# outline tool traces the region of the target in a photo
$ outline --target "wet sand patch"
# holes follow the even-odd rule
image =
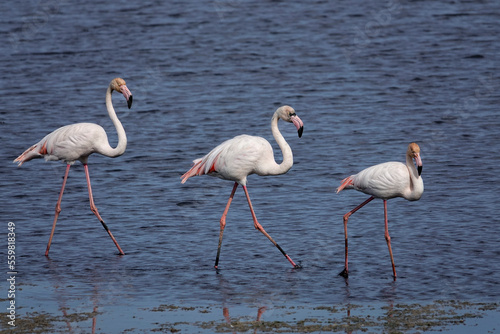
[[[489,315],[498,317],[499,303],[487,303],[451,300],[439,300],[428,304],[410,303],[398,303],[393,305],[375,306],[354,304],[350,305],[320,306],[313,307],[276,305],[271,308],[261,307],[257,313],[249,308],[244,308],[248,315],[230,315],[229,309],[218,306],[192,306],[169,304],[161,304],[155,307],[143,308],[142,311],[151,315],[157,320],[147,323],[140,321],[141,316],[133,314],[127,315],[138,320],[137,325],[122,331],[128,333],[154,332],[159,333],[205,333],[246,332],[250,331],[260,333],[305,333],[369,331],[396,333],[451,330],[457,326],[466,325],[473,319],[480,319]],[[37,311],[27,312],[16,319],[15,333],[67,333],[68,329],[75,330],[88,327],[91,321],[97,333],[101,332],[100,328],[105,320],[107,311],[81,312],[70,313],[70,309],[63,309],[63,315],[56,316],[50,313]],[[11,332],[12,327],[8,323],[7,313],[2,313],[1,333]],[[199,316],[209,320],[192,321]],[[164,321],[164,319],[175,319],[179,321]]]

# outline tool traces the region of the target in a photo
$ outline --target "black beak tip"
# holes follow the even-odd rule
[[[417,168],[418,172],[419,177],[420,176],[422,171],[422,166],[418,166]]]
[[[300,127],[298,131],[298,135],[300,139],[301,138],[303,131],[303,127]]]
[[[130,109],[132,105],[133,100],[133,96],[131,94],[128,100],[127,99],[128,108]]]

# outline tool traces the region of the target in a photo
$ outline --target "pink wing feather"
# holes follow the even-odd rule
[[[343,189],[352,187],[354,183],[353,180],[352,176],[346,177],[348,178],[343,179],[341,185],[336,189],[336,193],[338,193],[343,190]]]

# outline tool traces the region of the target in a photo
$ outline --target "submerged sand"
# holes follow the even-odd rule
[[[124,333],[222,333],[227,332],[280,333],[369,332],[404,333],[411,332],[454,330],[458,326],[470,326],[478,330],[477,322],[484,318],[498,318],[500,303],[487,303],[451,300],[440,300],[427,304],[412,303],[381,306],[359,305],[315,306],[316,307],[301,306],[274,305],[270,307],[262,307],[244,316],[231,315],[229,309],[218,306],[189,306],[169,304],[164,304],[141,310],[152,315],[156,320],[147,325],[142,321],[138,321],[138,326],[125,329]],[[7,312],[2,314],[1,333],[66,333],[70,332],[81,333],[109,333],[101,327],[108,317],[96,307],[92,312],[71,313],[69,309],[60,310],[60,314],[56,315],[40,311],[26,312],[17,318],[14,328],[8,324]],[[494,324],[484,324],[487,331],[495,331]],[[199,317],[205,320],[182,320],[184,319],[195,319]],[[128,317],[135,318],[132,313]]]

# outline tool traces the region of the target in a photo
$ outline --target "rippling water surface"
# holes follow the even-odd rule
[[[228,0],[203,2],[68,2],[55,0],[0,4],[2,104],[0,108],[1,141],[2,233],[7,234],[7,221],[16,225],[16,254],[19,312],[44,311],[59,315],[67,306],[76,312],[89,312],[99,306],[98,328],[105,332],[126,330],[147,331],[157,322],[176,321],[175,315],[142,311],[163,305],[219,306],[221,320],[224,307],[248,314],[266,306],[265,318],[272,319],[273,305],[303,306],[375,303],[382,305],[455,299],[470,301],[499,302],[500,296],[498,175],[499,129],[499,13],[496,1],[439,3],[424,1],[373,3],[355,2],[297,2]],[[259,222],[303,269],[295,271],[266,238],[255,230],[242,189],[238,189],[228,215],[219,273],[213,269],[221,215],[233,184],[211,177],[195,177],[182,186],[179,179],[193,161],[224,140],[243,133],[263,136],[273,144],[277,161],[282,158],[270,131],[270,118],[278,105],[292,105],[305,124],[303,137],[299,139],[293,126],[280,123],[280,128],[293,151],[295,164],[287,174],[273,177],[250,176],[248,187]],[[89,161],[95,201],[101,214],[127,255],[121,257],[89,208],[83,166],[77,162],[71,170],[49,259],[43,256],[65,167],[62,163],[34,160],[18,168],[10,161],[52,130],[74,122],[93,122],[104,126],[114,147],[118,139],[106,112],[104,94],[110,79],[123,76],[135,99],[131,110],[116,93],[114,103],[129,140],[125,155],[115,159],[94,155]],[[384,233],[382,201],[374,201],[351,217],[349,223],[351,275],[347,281],[337,275],[343,268],[344,247],[342,215],[368,196],[353,191],[334,194],[341,179],[373,164],[392,160],[403,161],[407,144],[413,140],[421,144],[425,193],[417,203],[398,199],[389,201],[389,226],[399,280],[393,281]],[[0,252],[6,258],[6,242]]]

